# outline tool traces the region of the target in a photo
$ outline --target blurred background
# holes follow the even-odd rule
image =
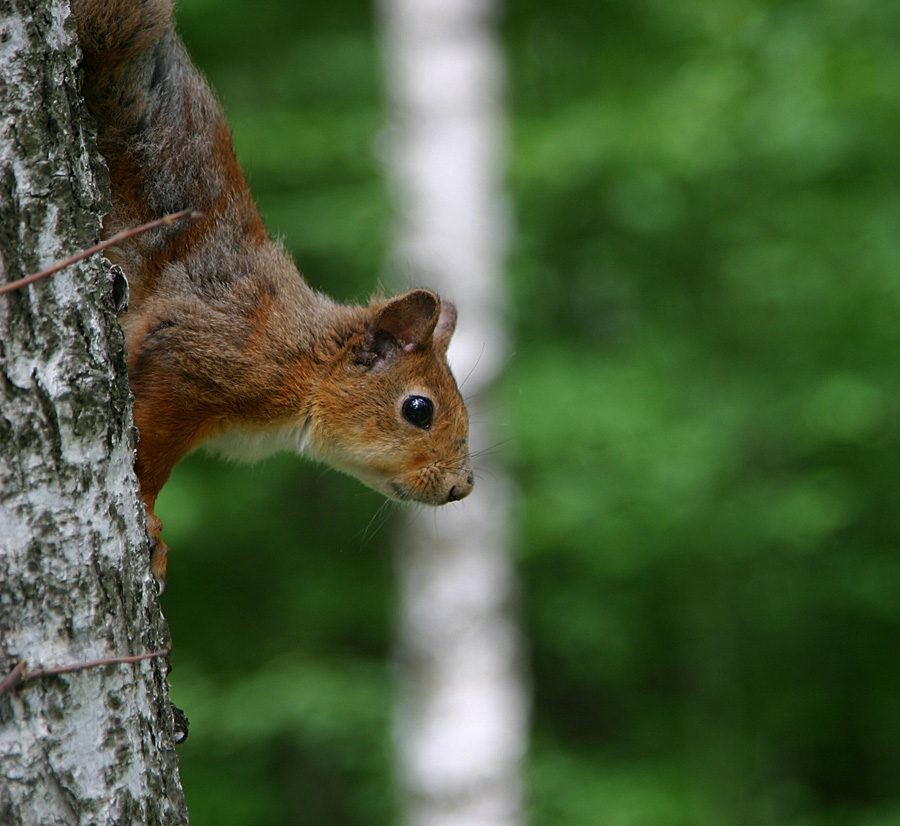
[[[491,416],[502,440],[492,453],[508,465],[515,485],[514,531],[533,718],[525,775],[531,824],[886,826],[900,823],[900,156],[900,6],[893,0],[555,0],[509,0],[497,25],[508,70],[509,189],[515,224],[507,275],[514,345]],[[180,751],[183,780],[194,824],[386,825],[398,821],[390,742],[396,588],[390,550],[396,509],[352,480],[289,456],[237,468],[199,454],[179,466],[157,504],[172,551],[164,608],[174,637],[173,699],[191,718],[191,735]],[[384,277],[394,219],[378,150],[384,134],[385,94],[374,6],[363,0],[180,0],[179,31],[224,101],[239,154],[267,224],[289,247],[311,284],[342,300],[365,299]]]

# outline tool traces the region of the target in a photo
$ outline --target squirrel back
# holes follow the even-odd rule
[[[175,33],[171,0],[75,0],[72,4],[83,52],[83,92],[98,126],[98,146],[109,167],[113,208],[103,222],[106,235],[188,208],[203,213],[198,220],[163,227],[122,242],[108,254],[130,280],[131,307],[119,316],[126,338],[139,439],[136,466],[155,546],[153,568],[161,579],[165,571],[165,545],[157,538],[162,525],[153,513],[156,497],[177,461],[205,440],[224,452],[258,456],[288,447],[306,453],[356,477],[390,497],[435,505],[464,498],[472,488],[467,414],[445,356],[457,315],[452,304],[423,289],[361,305],[342,305],[311,289],[285,251],[268,236],[237,160],[221,106]]]

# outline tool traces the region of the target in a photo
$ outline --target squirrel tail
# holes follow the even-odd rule
[[[73,0],[71,6],[78,23],[80,42],[87,57],[106,61],[108,68],[127,60],[145,51],[157,41],[173,21],[173,0],[77,0]]]
[[[239,204],[250,217],[236,216],[234,226],[251,225],[258,236],[263,231],[232,148],[230,134],[218,101],[200,72],[193,65],[174,29],[173,0],[73,0],[72,5],[82,49],[82,93],[98,125],[97,142],[109,168],[114,210],[104,221],[107,233],[189,207],[212,217],[227,212],[228,204]],[[183,227],[163,228],[122,247],[140,251],[141,261],[130,261],[132,279],[138,278],[152,246],[183,235]],[[204,233],[199,222],[190,227],[190,238],[198,239]]]
[[[84,94],[101,127],[112,126],[128,131],[136,126],[146,109],[145,95],[152,83],[155,47],[173,27],[173,0],[73,0],[71,7],[77,22],[79,39],[83,52]]]

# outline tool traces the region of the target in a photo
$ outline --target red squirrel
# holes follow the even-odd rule
[[[118,317],[125,335],[139,441],[135,466],[148,518],[154,575],[165,582],[167,551],[153,507],[176,462],[201,443],[238,458],[257,458],[284,449],[299,451],[354,476],[392,499],[439,505],[466,497],[473,487],[467,413],[445,356],[457,317],[453,304],[422,288],[364,305],[342,305],[310,288],[284,250],[267,233],[236,158],[222,108],[175,32],[172,0],[72,0],[82,50],[83,94],[98,127],[98,148],[109,165],[113,210],[104,218],[104,236],[188,208],[202,213],[197,220],[160,228],[118,244],[107,256],[123,270],[130,284],[130,308]]]

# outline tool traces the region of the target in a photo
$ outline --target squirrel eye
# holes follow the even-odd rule
[[[413,395],[406,398],[402,405],[402,412],[405,419],[414,426],[424,429],[428,429],[432,423],[434,412],[434,407],[432,401],[424,396]]]

